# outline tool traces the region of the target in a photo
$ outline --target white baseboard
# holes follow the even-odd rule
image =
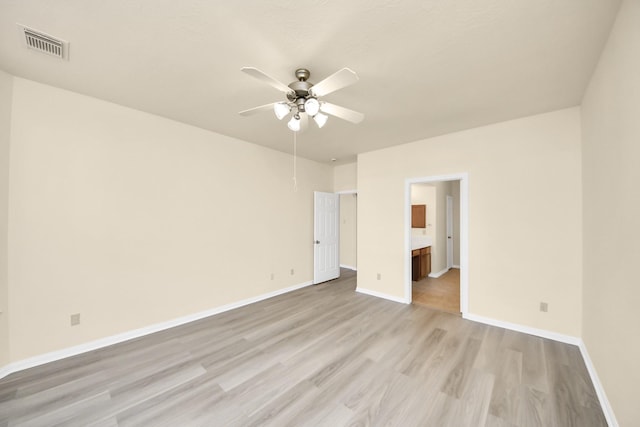
[[[461,268],[460,265],[454,265],[456,264],[452,265],[452,268],[460,269]]]
[[[609,427],[620,427],[617,421],[612,408],[597,374],[595,367],[589,355],[585,344],[581,338],[580,340],[579,347],[586,366],[588,370],[602,409]]]
[[[440,271],[436,273],[431,273],[427,276],[433,278],[437,278],[441,277],[441,276],[449,271],[449,269],[448,268],[444,268],[446,269]]]
[[[592,362],[589,355],[585,344],[581,338],[561,334],[549,331],[503,321],[467,313],[463,314],[463,318],[474,321],[524,333],[578,346],[597,394],[602,409],[609,427],[619,427],[612,408],[606,396],[606,394],[597,374],[595,367]]]
[[[312,280],[302,283],[243,300],[200,312],[163,322],[92,341],[75,346],[56,351],[51,352],[14,362],[0,368],[0,379],[13,373],[44,364],[109,346],[164,330],[208,317],[244,306],[312,285]]]
[[[397,297],[383,293],[363,288],[357,287],[356,292],[376,297],[389,300],[395,302],[406,304],[409,304],[410,302],[403,298]]]
[[[340,267],[343,268],[355,271],[357,271],[357,268],[356,267],[342,264],[340,264]]]
[[[4,378],[4,377],[9,375],[14,372],[16,372],[16,370],[12,370],[11,368],[12,364],[11,364],[1,367],[0,370],[0,379]]]
[[[579,345],[581,339],[577,337],[561,334],[546,330],[534,328],[527,326],[494,319],[469,313],[463,313],[462,317],[466,319],[481,323],[499,327],[536,336],[574,345]]]
[[[273,297],[312,285],[312,280],[296,285],[204,311],[119,334],[60,350],[52,352],[11,363],[0,368],[0,379],[16,372],[58,360],[112,345],[188,323]],[[583,357],[607,421],[610,427],[619,427],[611,406],[589,355],[585,344],[582,339],[575,337],[535,328],[468,313],[462,313],[463,318],[473,321],[545,338],[578,346]],[[409,302],[402,298],[363,288],[357,288],[356,292],[400,303],[408,304]],[[441,272],[437,277],[445,273]]]

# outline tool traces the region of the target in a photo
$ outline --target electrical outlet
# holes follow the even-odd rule
[[[70,317],[70,324],[71,326],[75,326],[80,324],[80,313],[75,313],[77,314],[71,314]]]
[[[381,273],[377,273],[377,280],[381,280]]]
[[[540,311],[543,312],[548,312],[548,303],[544,302],[540,302]]]
[[[290,274],[293,275],[295,274],[295,270],[293,268],[290,270]]]

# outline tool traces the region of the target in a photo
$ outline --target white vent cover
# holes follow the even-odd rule
[[[68,42],[57,38],[40,31],[18,24],[18,26],[23,36],[23,41],[27,47],[40,52],[63,59],[68,59]]]

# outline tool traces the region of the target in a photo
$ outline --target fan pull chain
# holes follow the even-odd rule
[[[293,155],[294,153],[293,160],[293,188],[294,192],[297,192],[297,132],[292,132],[294,137],[294,150]]]

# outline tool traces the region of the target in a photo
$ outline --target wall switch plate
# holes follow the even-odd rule
[[[377,280],[381,280],[381,273],[377,273]]]
[[[275,276],[275,274],[273,273],[271,273],[270,278],[270,280],[274,280]]]
[[[295,274],[295,270],[293,268],[290,270],[290,274],[293,275]]]
[[[70,324],[71,326],[75,326],[80,324],[80,313],[75,313],[77,314],[71,314],[70,317]]]
[[[540,311],[543,312],[548,312],[548,303],[544,302],[540,302]]]

